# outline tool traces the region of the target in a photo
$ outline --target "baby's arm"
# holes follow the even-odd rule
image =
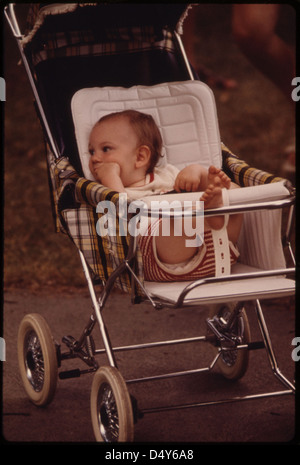
[[[126,192],[120,175],[120,167],[118,163],[112,162],[100,162],[98,163],[90,164],[90,168],[96,180],[106,187],[118,192]]]
[[[177,176],[175,182],[174,189],[178,192],[184,191],[191,192],[203,191],[207,188],[208,182],[208,170],[201,165],[197,164],[193,164],[186,167],[181,170]]]

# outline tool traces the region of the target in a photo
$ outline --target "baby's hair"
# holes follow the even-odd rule
[[[98,123],[111,119],[120,117],[124,117],[128,119],[138,138],[140,145],[145,145],[149,147],[151,154],[149,165],[147,169],[147,173],[151,173],[158,162],[159,159],[162,155],[162,139],[161,134],[152,116],[135,110],[126,110],[122,111],[108,114],[99,119]]]

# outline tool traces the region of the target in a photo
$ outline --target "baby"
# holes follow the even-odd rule
[[[208,170],[199,164],[190,165],[181,170],[169,164],[162,166],[156,166],[161,156],[162,142],[160,131],[151,116],[134,110],[126,110],[122,112],[109,114],[100,119],[92,129],[89,140],[89,150],[90,156],[89,167],[95,179],[103,185],[118,192],[125,192],[131,200],[137,199],[149,195],[172,191],[203,192],[200,198],[204,203],[204,209],[219,207],[223,205],[222,189],[231,189],[237,187],[221,169],[211,166]],[[200,246],[186,246],[186,239],[192,239],[184,234],[177,236],[172,228],[169,236],[162,235],[162,220],[158,220],[154,229],[151,225],[151,235],[139,235],[139,245],[142,253],[146,280],[163,281],[190,280],[196,279],[206,276],[214,275],[214,250],[213,231],[227,228],[231,264],[235,262],[239,254],[234,245],[238,238],[242,223],[242,214],[230,215],[227,226],[224,222],[224,215],[205,218],[204,229],[204,243]]]

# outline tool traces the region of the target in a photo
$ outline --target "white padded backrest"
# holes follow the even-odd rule
[[[164,161],[173,164],[180,169],[191,163],[200,163],[207,167],[212,164],[221,168],[221,147],[215,100],[212,92],[207,85],[199,81],[185,81],[183,82],[165,83],[152,86],[136,86],[129,88],[114,87],[90,88],[82,89],[75,93],[72,99],[71,107],[77,143],[84,176],[89,179],[94,179],[88,167],[89,156],[88,149],[89,134],[94,124],[103,116],[109,113],[129,109],[134,109],[152,115],[161,132],[164,146]]]

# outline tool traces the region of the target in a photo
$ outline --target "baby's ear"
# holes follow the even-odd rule
[[[146,145],[141,145],[138,149],[137,157],[136,162],[136,167],[139,168],[145,166],[146,166],[149,164],[151,155],[151,151],[149,147]]]

